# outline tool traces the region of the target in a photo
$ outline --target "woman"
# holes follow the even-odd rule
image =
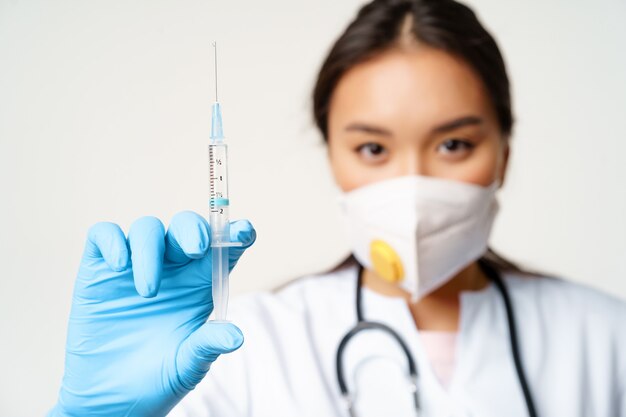
[[[117,225],[98,223],[90,231],[76,286],[69,326],[65,374],[58,402],[50,416],[99,415],[249,416],[345,416],[350,412],[365,416],[414,415],[418,409],[426,416],[626,416],[626,304],[582,286],[519,271],[487,250],[487,240],[497,208],[495,193],[504,181],[513,121],[507,73],[497,45],[468,8],[451,0],[375,0],[364,7],[335,44],[322,67],[314,91],[314,117],[326,143],[333,173],[340,188],[354,256],[331,272],[297,280],[279,291],[242,296],[231,306],[231,319],[237,324],[205,322],[211,311],[209,225],[199,215],[185,211],[172,218],[167,234],[157,218],[139,218],[126,237]],[[241,241],[244,249],[232,250],[231,266],[256,237],[251,224],[241,220],[231,226],[232,239]],[[240,348],[244,332],[247,344],[226,359],[215,362],[219,355]]]

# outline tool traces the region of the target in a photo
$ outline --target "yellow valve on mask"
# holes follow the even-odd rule
[[[374,270],[379,276],[389,282],[394,283],[400,282],[404,277],[404,271],[400,257],[390,245],[381,240],[373,240],[370,246],[370,256]]]

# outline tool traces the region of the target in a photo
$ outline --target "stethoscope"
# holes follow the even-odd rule
[[[354,401],[347,386],[344,375],[343,359],[345,348],[355,335],[367,330],[378,330],[384,332],[397,342],[407,358],[408,372],[408,382],[413,401],[416,416],[420,416],[421,410],[417,381],[418,377],[418,371],[415,360],[406,343],[397,332],[390,327],[382,323],[364,320],[362,310],[362,284],[363,268],[359,263],[358,267],[356,293],[356,307],[357,323],[342,339],[339,344],[336,355],[336,373],[341,394],[345,401],[350,417],[357,417],[354,407]],[[510,345],[517,375],[524,397],[529,417],[538,417],[524,372],[520,356],[518,339],[513,308],[508,291],[500,275],[499,271],[482,259],[478,261],[481,268],[490,281],[495,284],[504,302],[508,324]]]

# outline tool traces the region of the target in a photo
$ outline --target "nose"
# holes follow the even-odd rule
[[[420,152],[414,149],[404,151],[399,162],[399,174],[403,176],[416,175],[427,175],[424,171],[425,165],[422,160]]]

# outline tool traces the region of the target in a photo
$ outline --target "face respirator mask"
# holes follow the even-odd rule
[[[485,253],[490,232],[498,207],[495,194],[499,186],[497,181],[486,187],[462,182],[423,176],[407,176],[373,183],[343,194],[339,199],[345,215],[352,252],[357,260],[366,268],[374,270],[378,276],[392,283],[396,283],[409,292],[415,301],[446,283],[465,267]]]

